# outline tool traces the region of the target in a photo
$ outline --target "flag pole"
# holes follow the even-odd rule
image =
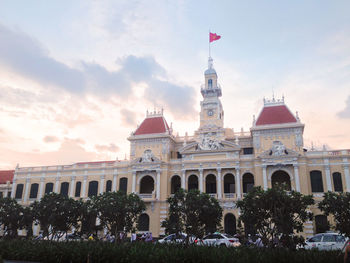
[[[209,34],[208,38],[209,36],[208,40],[209,52],[209,57],[211,57],[211,53],[210,44],[210,28],[209,30]]]

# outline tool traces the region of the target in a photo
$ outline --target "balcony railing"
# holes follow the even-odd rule
[[[141,193],[143,194],[139,193],[138,192],[138,196],[142,199],[150,199],[154,198],[154,194],[150,193],[151,194],[147,193]]]
[[[209,193],[209,196],[216,198],[217,198],[217,194],[215,193]]]
[[[236,193],[224,193],[224,197],[228,199],[231,199],[236,198]]]

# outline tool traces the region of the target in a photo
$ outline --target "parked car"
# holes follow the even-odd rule
[[[328,233],[323,233],[317,234],[314,236],[306,240],[304,248],[307,249],[331,250],[333,250],[343,249],[343,248],[347,240],[343,235],[336,233],[326,232]]]
[[[241,245],[238,238],[236,238],[228,234],[216,233],[212,234],[210,234],[206,236],[199,242],[197,244],[212,246],[218,246],[233,247],[237,247]]]
[[[187,236],[187,234],[183,233],[177,234],[173,233],[175,234],[171,234],[163,238],[158,240],[158,243],[180,243],[185,242],[185,240]]]

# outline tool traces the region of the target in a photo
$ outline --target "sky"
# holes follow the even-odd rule
[[[204,81],[204,72],[207,67],[209,30],[223,36],[212,44],[211,51],[223,95],[222,102],[225,113],[225,126],[240,132],[241,128],[247,131],[251,128],[253,117],[258,115],[263,106],[263,98],[285,97],[285,102],[292,112],[298,111],[301,121],[305,124],[304,139],[306,148],[326,146],[329,150],[350,148],[350,1],[328,1],[322,0],[298,1],[251,1],[220,1],[112,0],[38,1],[0,0],[0,169],[13,169],[16,165],[25,166],[68,164],[80,161],[111,160],[128,158],[129,152],[128,137],[144,119],[147,110],[164,108],[164,114],[168,124],[172,123],[175,134],[192,134],[199,127],[200,87]]]

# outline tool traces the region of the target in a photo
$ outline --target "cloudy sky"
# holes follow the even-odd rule
[[[212,55],[223,91],[222,100],[225,112],[225,126],[237,130],[250,128],[253,114],[257,115],[263,106],[262,97],[284,96],[287,104],[293,112],[298,111],[301,119],[306,125],[304,136],[306,147],[327,145],[328,149],[350,148],[350,1],[304,1],[210,1],[108,0],[98,1],[78,0],[36,1],[0,0],[0,169],[13,168],[18,163],[22,166],[62,164],[83,161],[124,159],[129,150],[127,138],[143,120],[147,109],[164,108],[166,119],[180,135],[191,134],[199,125],[200,86],[203,82],[203,73],[207,66],[208,52],[208,29],[223,36],[212,45]]]

